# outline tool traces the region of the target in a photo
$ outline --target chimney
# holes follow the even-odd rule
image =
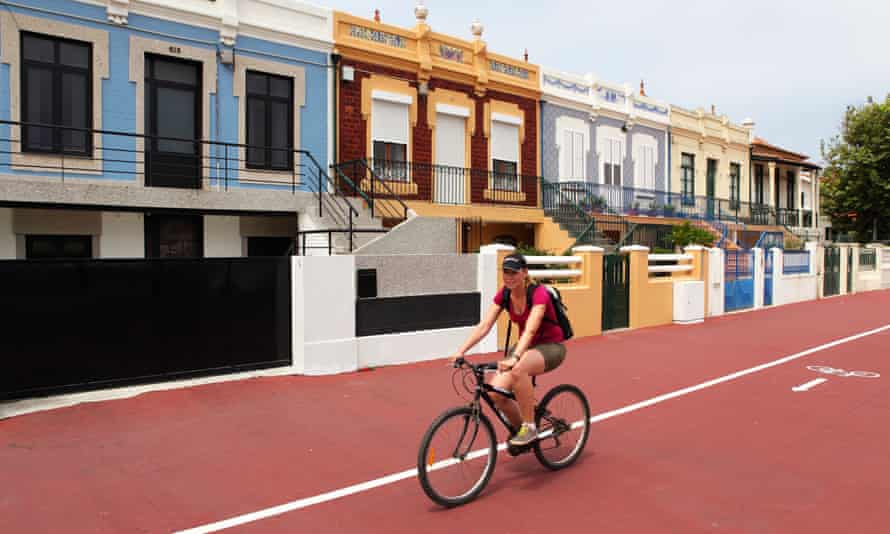
[[[381,20],[380,15],[380,11],[379,9],[375,9],[374,14],[374,21],[376,22],[380,22]]]
[[[712,115],[716,115],[716,108],[714,104],[712,104],[711,107],[711,113]]]
[[[524,58],[525,62],[528,62],[529,55],[528,54],[528,50],[529,49],[525,48],[524,53]]]
[[[645,90],[644,86],[644,82],[642,79],[640,82],[640,93],[639,91],[640,96],[647,96]]]

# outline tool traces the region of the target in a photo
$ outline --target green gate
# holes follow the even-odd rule
[[[602,326],[603,331],[621,328],[629,327],[629,260],[628,255],[612,254],[603,256],[603,293]]]
[[[826,247],[824,250],[824,269],[823,296],[829,296],[838,295],[840,292],[840,247]]]

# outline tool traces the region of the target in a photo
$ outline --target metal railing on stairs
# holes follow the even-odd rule
[[[410,184],[402,179],[389,180],[382,178],[375,167],[369,164],[369,160],[361,159],[346,162],[342,162],[332,166],[336,173],[337,179],[347,184],[353,195],[361,198],[366,204],[372,217],[379,217],[391,226],[407,219],[409,210],[408,206],[393,188],[398,188],[400,184]],[[387,176],[389,178],[402,177],[401,170],[397,175]]]

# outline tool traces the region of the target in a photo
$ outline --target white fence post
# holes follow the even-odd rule
[[[753,248],[754,258],[754,309],[758,309],[764,307],[764,286],[765,282],[764,277],[765,264],[764,259],[764,250],[760,248]]]
[[[477,276],[480,294],[480,318],[484,318],[486,313],[498,290],[498,251],[515,251],[514,247],[507,245],[491,244],[480,247]],[[477,344],[475,351],[481,353],[496,352],[498,348],[497,337],[497,326]]]
[[[709,274],[708,278],[709,282],[708,316],[719,316],[725,313],[724,304],[725,306],[725,255],[723,249],[719,248],[708,249],[709,259],[708,263],[709,267]]]
[[[783,250],[777,246],[769,250],[772,255],[773,268],[772,279],[772,305],[775,306],[785,303],[784,296],[784,272],[783,268],[784,258]]]
[[[848,253],[849,247],[845,244],[840,245],[840,288],[839,295],[843,295],[847,294],[847,273],[849,268],[848,261]]]

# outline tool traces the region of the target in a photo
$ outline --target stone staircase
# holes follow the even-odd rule
[[[352,225],[354,230],[387,230],[379,217],[373,216],[361,198],[337,196],[337,200],[344,209],[331,208],[333,204],[325,202],[322,211],[322,215],[318,215],[318,207],[307,211],[301,222],[300,231],[304,232],[333,230],[330,234],[331,244],[330,250],[335,254],[350,254],[355,250],[367,243],[379,237],[386,232],[354,232],[351,247],[349,233],[345,230],[349,229],[349,218],[344,214],[346,210],[343,201],[348,202],[356,211],[358,215],[353,214]],[[327,255],[329,234],[325,233],[307,233],[305,240],[308,255]],[[333,195],[325,195],[333,199]]]
[[[606,250],[607,253],[615,252],[616,242],[605,235],[598,229],[594,218],[586,214],[582,210],[565,209],[561,209],[547,214],[562,230],[566,231],[574,241],[574,246],[589,245],[600,247]]]

